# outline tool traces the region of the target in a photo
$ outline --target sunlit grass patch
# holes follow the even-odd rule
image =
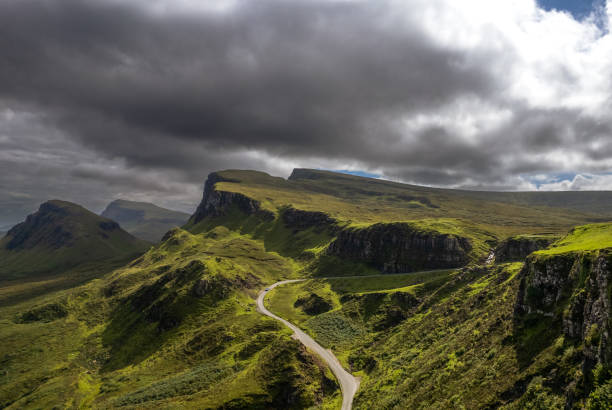
[[[602,223],[600,224],[594,224],[579,226],[572,229],[568,235],[555,243],[547,249],[534,252],[540,255],[553,255],[570,252],[579,251],[586,251],[597,250],[612,247],[612,223]]]

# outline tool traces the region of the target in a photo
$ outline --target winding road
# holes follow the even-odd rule
[[[331,351],[324,348],[308,335],[296,326],[284,319],[272,313],[264,307],[264,301],[266,294],[272,289],[280,285],[297,282],[304,281],[304,279],[288,280],[278,282],[268,287],[259,294],[257,300],[257,310],[261,313],[282,322],[286,326],[293,330],[295,338],[308,348],[317,354],[327,363],[339,382],[343,396],[342,406],[341,410],[351,410],[353,399],[359,387],[359,380],[344,369],[336,357]]]

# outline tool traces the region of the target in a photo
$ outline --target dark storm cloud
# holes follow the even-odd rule
[[[304,156],[337,153],[348,157],[365,155],[357,149],[360,143],[367,149],[372,142],[364,133],[364,124],[396,114],[442,105],[461,93],[488,93],[494,84],[477,60],[472,62],[456,52],[434,45],[420,33],[385,16],[385,9],[366,4],[332,4],[325,2],[247,2],[229,15],[208,14],[156,16],[128,6],[70,0],[5,2],[0,5],[0,45],[6,63],[0,69],[2,96],[39,105],[71,134],[106,154],[122,156],[136,165],[183,165],[190,151],[171,147],[176,139],[228,148],[255,148],[286,155]],[[383,141],[394,136],[381,121],[376,138]]]
[[[242,1],[223,12],[181,9],[175,1],[156,9],[153,1],[51,0],[7,0],[0,3],[0,115],[0,160],[0,213],[7,214],[20,200],[28,206],[52,196],[71,199],[97,209],[116,196],[148,200],[190,211],[196,205],[206,173],[221,168],[254,168],[287,175],[290,166],[357,167],[409,182],[446,186],[515,186],[519,174],[558,171],[564,159],[551,154],[562,147],[593,162],[589,170],[599,169],[612,155],[612,148],[605,140],[611,133],[612,121],[588,114],[581,108],[561,108],[531,103],[529,93],[517,96],[510,91],[531,67],[514,67],[524,63],[521,47],[491,23],[484,24],[481,32],[470,33],[480,41],[476,47],[464,39],[444,38],[448,24],[455,24],[463,31],[471,28],[451,12],[452,20],[444,19],[444,10],[453,2],[412,0],[401,6],[391,1]],[[583,78],[559,62],[540,69],[552,78],[548,89],[581,87]],[[426,9],[441,14],[434,30],[425,28]],[[487,110],[504,119],[486,119]]]

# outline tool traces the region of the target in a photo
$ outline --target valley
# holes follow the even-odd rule
[[[428,188],[313,170],[296,170],[288,180],[253,171],[221,171],[208,176],[200,206],[183,226],[172,228],[153,246],[104,221],[66,204],[48,214],[47,206],[2,238],[3,255],[10,255],[0,285],[0,340],[6,348],[0,357],[0,407],[13,409],[58,407],[71,408],[339,409],[352,401],[352,408],[595,408],[609,398],[611,377],[609,249],[612,244],[608,210],[595,199],[582,202],[556,201],[555,196],[488,193]],[[82,246],[113,250],[90,267],[80,258]],[[112,228],[123,242],[103,230],[99,226]],[[64,218],[58,231],[57,211]]]

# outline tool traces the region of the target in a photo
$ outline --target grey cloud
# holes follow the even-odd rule
[[[152,16],[129,6],[108,5],[90,1],[45,1],[46,8],[35,2],[10,2],[0,5],[0,26],[4,27],[0,45],[8,63],[0,69],[3,96],[38,105],[83,142],[107,154],[123,156],[130,162],[146,165],[171,159],[158,156],[153,145],[164,146],[164,138],[189,140],[198,143],[214,143],[216,147],[262,149],[284,155],[319,155],[323,152],[344,152],[347,143],[362,143],[364,122],[444,104],[460,93],[485,93],[494,85],[486,72],[457,52],[440,48],[410,27],[391,24],[384,18],[384,9],[368,4],[331,4],[327,2],[246,2],[229,16],[196,15]],[[378,139],[385,139],[391,130],[379,128]],[[147,144],[152,158],[142,153],[143,144]],[[179,152],[174,160],[183,164],[183,153]],[[104,123],[113,124],[101,136]]]
[[[0,116],[0,142],[16,156],[0,162],[0,196],[9,198],[9,192],[30,195],[32,203],[52,194],[99,207],[113,196],[129,194],[185,209],[195,206],[204,177],[210,171],[222,168],[254,168],[278,172],[282,169],[269,158],[281,158],[296,165],[350,163],[410,182],[444,186],[505,184],[519,173],[551,171],[559,164],[544,162],[530,154],[546,153],[562,144],[598,162],[612,156],[608,145],[594,151],[583,143],[609,136],[612,122],[593,118],[577,110],[547,110],[505,97],[509,79],[499,70],[511,64],[514,52],[501,35],[496,48],[465,51],[440,45],[421,30],[417,14],[396,17],[386,2],[275,1],[271,0],[243,1],[227,13],[152,13],[136,2],[107,2],[100,0],[9,0],[0,3],[0,105],[36,115],[35,120],[18,124]],[[426,124],[407,133],[401,121],[419,114],[433,114],[467,98],[512,111],[512,120],[467,139],[451,124]],[[576,79],[561,67],[561,76],[574,84]],[[11,136],[2,142],[2,134]]]

